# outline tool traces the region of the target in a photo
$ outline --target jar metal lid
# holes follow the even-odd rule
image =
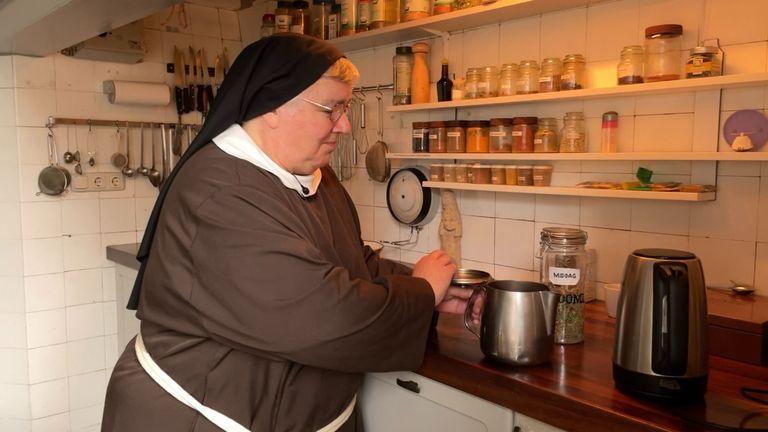
[[[490,123],[488,120],[471,120],[467,121],[467,127],[489,127]]]
[[[667,36],[678,36],[682,35],[683,31],[682,25],[676,24],[665,24],[661,25],[651,26],[645,29],[645,38],[655,38]]]
[[[409,46],[400,46],[396,47],[396,54],[412,54],[412,48]]]
[[[515,117],[511,120],[514,125],[521,124],[537,124],[539,118],[535,117]]]
[[[690,49],[690,54],[717,54],[719,50],[718,47],[712,46],[698,46]]]
[[[489,120],[491,126],[497,126],[504,125],[504,126],[513,124],[513,119],[511,118],[492,118]]]
[[[581,54],[566,54],[563,60],[564,63],[581,63],[585,62],[585,57]]]
[[[412,126],[415,129],[419,129],[428,128],[430,123],[428,122],[414,122],[413,121]]]
[[[448,121],[445,121],[445,126],[448,127],[459,127],[463,128],[467,126],[466,125],[467,121],[463,120],[452,120]]]
[[[586,232],[578,229],[565,227],[544,227],[540,234],[542,243],[562,245],[585,245],[588,237]]]

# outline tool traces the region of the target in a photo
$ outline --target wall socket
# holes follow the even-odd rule
[[[71,188],[73,192],[115,191],[125,190],[125,179],[123,174],[119,172],[87,172],[82,175],[73,175]]]

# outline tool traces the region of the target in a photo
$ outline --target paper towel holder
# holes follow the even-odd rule
[[[117,91],[118,81],[112,80],[105,80],[103,83],[103,93],[107,95],[109,103],[113,104],[118,103],[123,103],[145,105],[167,105],[170,100],[170,90],[166,84],[162,83],[153,83],[133,81],[119,81],[123,86],[130,85],[134,87],[138,86],[145,87],[151,91],[163,88],[164,90],[161,97],[151,100],[140,100],[136,99],[128,101],[117,100]],[[124,90],[121,94],[125,94]]]

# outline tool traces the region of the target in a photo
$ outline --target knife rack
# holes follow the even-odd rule
[[[116,120],[94,119],[87,119],[65,118],[49,116],[46,126],[48,129],[60,125],[72,125],[94,127],[104,126],[109,127],[124,127],[127,125],[128,127],[137,128],[142,126],[147,127],[157,127],[164,126],[167,128],[174,129],[179,125],[183,128],[190,126],[196,129],[201,125],[197,124],[171,123],[155,122],[146,122],[130,121]]]

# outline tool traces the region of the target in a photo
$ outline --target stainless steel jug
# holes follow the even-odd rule
[[[464,317],[465,326],[480,339],[481,349],[485,356],[501,362],[513,365],[536,365],[550,360],[554,347],[553,332],[557,306],[560,295],[550,291],[546,285],[534,282],[499,280],[476,287],[468,303]],[[480,316],[479,322],[472,319],[473,311]]]

